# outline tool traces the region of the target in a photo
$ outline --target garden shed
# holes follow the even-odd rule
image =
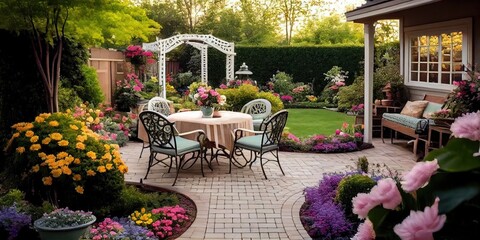
[[[365,142],[371,142],[372,136],[372,110],[373,94],[374,36],[375,32],[374,23],[379,20],[390,19],[398,19],[399,21],[401,71],[412,100],[420,99],[426,94],[445,96],[454,88],[453,81],[460,80],[465,77],[464,66],[474,65],[480,61],[480,14],[480,2],[469,0],[367,0],[365,4],[351,11],[346,13],[347,20],[364,24],[365,56],[365,116]]]

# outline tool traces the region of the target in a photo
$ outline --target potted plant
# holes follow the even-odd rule
[[[74,211],[67,208],[60,208],[50,212],[52,213],[45,214],[34,222],[34,227],[39,233],[41,240],[78,240],[86,232],[87,228],[91,225],[96,221],[96,217],[90,212],[81,211],[81,210]]]

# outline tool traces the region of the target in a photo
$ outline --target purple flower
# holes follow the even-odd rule
[[[116,235],[115,234],[114,239],[122,239],[143,240],[156,240],[159,238],[156,238],[152,232],[146,228],[137,225],[132,221],[128,218],[113,218],[113,221],[115,221],[122,225],[122,226],[124,230]]]
[[[12,205],[14,206],[1,208],[0,211],[0,229],[5,229],[8,233],[8,240],[12,240],[16,238],[22,228],[28,226],[31,222],[31,216],[28,215],[20,212],[19,213],[15,205]]]

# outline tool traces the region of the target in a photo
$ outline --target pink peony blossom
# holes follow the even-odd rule
[[[376,199],[372,199],[370,195],[365,193],[359,193],[357,196],[352,199],[353,207],[352,213],[357,214],[360,219],[366,218],[368,216],[368,212],[380,203]]]
[[[480,111],[475,112],[477,113],[467,113],[457,118],[451,126],[450,130],[452,131],[452,135],[458,138],[465,138],[469,139],[473,141],[480,141]]]
[[[394,209],[402,202],[402,198],[400,193],[397,187],[395,180],[390,178],[386,178],[378,181],[376,186],[373,187],[370,192],[370,198],[376,200],[376,202],[381,203],[385,209]]]
[[[336,129],[335,134],[338,135],[342,132],[341,131],[340,129]]]
[[[402,187],[406,192],[412,192],[417,190],[425,185],[433,174],[439,167],[437,159],[431,161],[423,162],[419,162],[403,177],[403,181],[401,181]]]
[[[433,233],[439,231],[443,226],[446,220],[446,215],[438,215],[438,205],[440,200],[437,196],[434,203],[431,207],[425,207],[424,211],[410,211],[410,215],[403,220],[402,223],[398,224],[394,227],[394,232],[403,240],[433,240]]]
[[[360,224],[358,227],[357,233],[353,236],[352,240],[372,240],[376,237],[372,222],[367,218],[364,223]]]

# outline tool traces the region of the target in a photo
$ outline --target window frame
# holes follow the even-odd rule
[[[411,57],[412,38],[427,35],[434,35],[439,36],[443,33],[462,32],[462,63],[466,65],[471,63],[472,59],[473,46],[472,43],[472,18],[464,18],[455,20],[408,27],[404,27],[404,34],[403,43],[405,55],[404,60],[404,67],[403,71],[405,80],[405,85],[409,86],[436,89],[441,90],[452,90],[455,86],[452,84],[446,84],[427,82],[415,81],[411,81],[411,67],[412,62]],[[463,79],[467,76],[464,72]]]

